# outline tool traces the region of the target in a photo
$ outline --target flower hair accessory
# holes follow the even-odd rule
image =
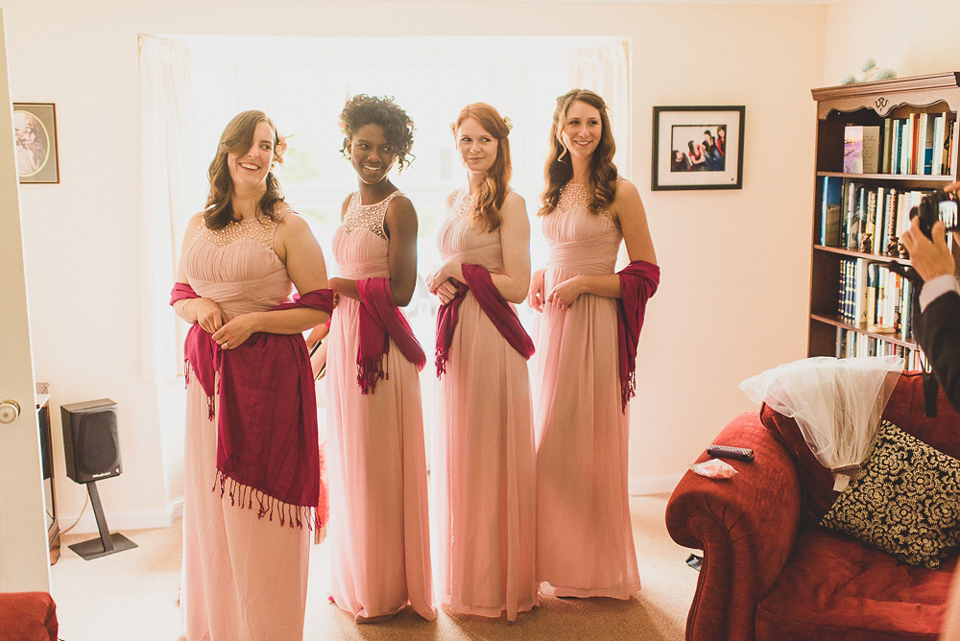
[[[277,143],[274,149],[274,158],[273,165],[282,165],[284,155],[287,151],[288,145],[287,141],[290,136],[284,136],[277,133]]]
[[[342,112],[338,117],[338,127],[340,131],[343,135],[347,135],[347,125],[343,117]]]
[[[505,125],[507,127],[508,131],[512,131],[513,127],[513,125],[512,121],[509,117],[505,116],[502,118]]]

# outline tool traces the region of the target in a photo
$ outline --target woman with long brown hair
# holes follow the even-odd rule
[[[437,366],[442,378],[442,433],[439,437],[440,463],[433,468],[438,482],[437,518],[440,601],[453,612],[499,618],[504,612],[509,620],[538,604],[535,564],[534,447],[531,400],[526,359],[533,353],[532,343],[518,320],[513,304],[523,301],[529,285],[529,227],[523,199],[508,188],[511,172],[508,125],[492,106],[477,102],[463,109],[453,127],[469,187],[454,192],[447,200],[447,215],[437,237],[444,264],[426,279],[431,292],[443,303],[438,316]]]
[[[543,314],[538,323],[536,374],[540,391],[536,413],[537,453],[537,574],[546,594],[569,597],[601,596],[625,599],[640,588],[629,507],[628,484],[628,399],[633,395],[636,348],[646,302],[659,285],[659,271],[643,205],[635,185],[620,176],[613,162],[615,146],[603,98],[590,91],[577,89],[559,97],[550,135],[551,152],[545,167],[546,186],[540,211],[543,231],[550,248],[548,268],[534,273],[527,303]],[[620,242],[625,242],[631,264],[616,274],[615,265]]]
[[[205,209],[188,223],[171,303],[179,316],[192,325],[186,341],[187,407],[184,477],[184,580],[181,594],[186,636],[189,641],[286,641],[302,639],[313,512],[321,503],[317,414],[313,377],[302,332],[326,320],[332,308],[322,252],[307,224],[285,203],[272,167],[282,161],[283,141],[272,121],[258,110],[238,114],[225,128],[209,170],[210,191]]]

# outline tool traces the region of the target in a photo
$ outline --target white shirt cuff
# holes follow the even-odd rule
[[[952,291],[956,292],[960,295],[960,285],[955,275],[945,274],[924,283],[919,296],[919,300],[921,312],[925,310],[932,301],[946,293]]]

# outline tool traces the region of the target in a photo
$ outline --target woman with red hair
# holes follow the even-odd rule
[[[524,200],[509,188],[511,166],[507,123],[492,106],[477,102],[463,109],[453,127],[469,186],[451,194],[446,203],[448,215],[439,232],[439,248],[446,262],[426,280],[429,288],[443,302],[438,317],[436,365],[442,378],[442,434],[437,441],[442,463],[434,468],[440,485],[437,504],[440,601],[453,612],[499,618],[504,612],[509,620],[539,604],[535,570],[535,457],[527,361],[534,347],[520,324],[513,305],[524,300],[530,276],[529,227]]]

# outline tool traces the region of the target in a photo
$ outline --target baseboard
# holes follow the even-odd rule
[[[123,530],[133,530],[152,529],[170,527],[176,520],[182,516],[183,502],[183,497],[170,501],[164,509],[130,512],[105,512],[106,523],[111,533]],[[75,526],[70,530],[70,534],[98,534],[99,532],[93,510],[88,506]],[[77,520],[78,515],[59,515],[59,526],[64,529]]]
[[[667,494],[671,494],[682,477],[682,475],[671,476],[649,477],[634,477],[629,480],[629,494],[635,496],[640,495]]]

